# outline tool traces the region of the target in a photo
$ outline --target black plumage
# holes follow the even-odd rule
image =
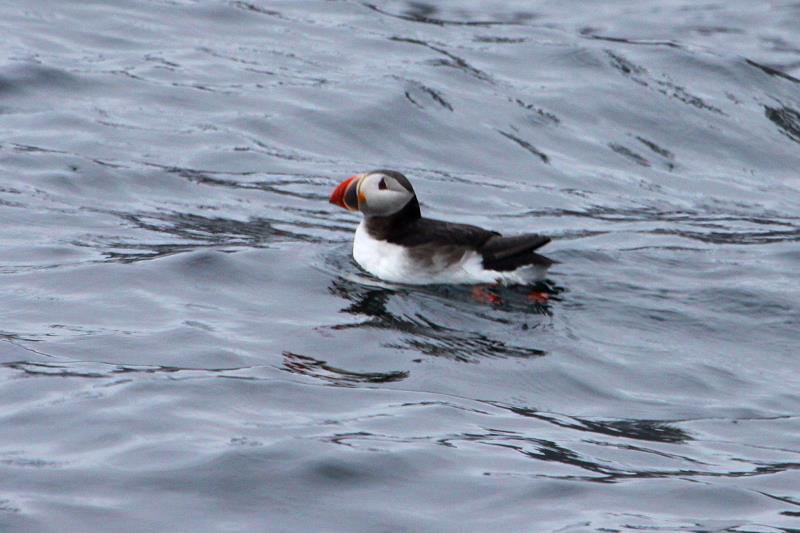
[[[539,248],[550,242],[551,238],[536,234],[527,234],[505,237],[499,233],[471,225],[455,223],[421,217],[419,205],[415,196],[403,209],[392,215],[384,217],[369,216],[365,218],[367,231],[374,238],[407,247],[416,260],[430,264],[436,257],[447,262],[457,262],[467,251],[475,251],[481,254],[484,268],[497,271],[512,271],[525,265],[548,267],[553,264],[552,260],[534,252]]]
[[[504,237],[499,235],[489,238],[478,250],[481,254],[484,268],[499,271],[511,271],[523,266],[533,265],[547,268],[553,264],[552,260],[535,252],[535,250],[552,241],[549,237],[537,234],[523,234],[514,236]]]

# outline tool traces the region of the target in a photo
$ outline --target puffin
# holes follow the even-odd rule
[[[353,245],[353,257],[362,268],[379,279],[390,282],[417,285],[440,284],[529,284],[543,279],[548,268],[555,262],[535,251],[552,240],[548,236],[532,233],[508,236],[472,225],[449,222],[423,217],[414,189],[407,177],[398,171],[379,169],[351,176],[340,183],[329,197],[329,203],[353,212],[359,211],[363,216],[356,230]]]

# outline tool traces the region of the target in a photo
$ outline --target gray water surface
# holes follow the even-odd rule
[[[800,4],[796,2],[477,1],[155,1],[0,1],[0,503],[0,532],[158,531],[515,532],[800,532],[800,269]],[[353,173],[383,166],[409,175],[427,215],[509,232],[537,231],[554,237],[546,254],[559,262],[537,289],[550,299],[528,302],[526,287],[500,289],[501,305],[478,304],[466,287],[404,287],[384,283],[359,270],[349,255],[357,217],[326,203],[333,186]]]

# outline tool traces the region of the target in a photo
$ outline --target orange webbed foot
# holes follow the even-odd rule
[[[472,295],[474,300],[480,303],[495,305],[502,305],[502,299],[497,295],[491,292],[489,289],[497,285],[477,285],[472,287]]]
[[[545,292],[541,291],[532,291],[527,294],[527,298],[528,302],[533,303],[543,304],[549,302],[549,294]]]

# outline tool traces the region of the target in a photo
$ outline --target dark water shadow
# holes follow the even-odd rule
[[[459,20],[440,17],[441,10],[435,4],[417,1],[405,2],[405,10],[400,13],[392,13],[374,4],[365,2],[361,4],[377,13],[394,18],[412,22],[441,26],[474,26],[483,27],[517,25],[522,25],[537,17],[533,12],[517,11],[510,17],[503,17],[508,20]]]
[[[411,38],[399,37],[391,37],[392,41],[418,45],[427,48],[445,57],[431,63],[435,66],[441,66],[453,68],[463,72],[468,75],[482,81],[494,84],[494,81],[491,75],[475,67],[461,57],[439,46],[433,45],[423,40]]]
[[[89,362],[75,361],[55,363],[46,363],[26,361],[14,361],[0,364],[1,368],[13,369],[20,372],[26,377],[51,377],[74,378],[106,379],[115,378],[124,375],[155,375],[170,376],[174,379],[178,379],[182,375],[186,377],[207,377],[211,376],[228,377],[227,374],[250,369],[250,367],[236,368],[200,368],[158,365],[128,365],[97,362]]]
[[[210,217],[197,214],[173,211],[143,212],[130,212],[107,211],[103,213],[114,215],[134,227],[163,236],[160,242],[145,242],[112,240],[96,242],[73,241],[73,245],[98,248],[108,262],[132,263],[160,258],[201,248],[218,247],[236,247],[259,248],[278,242],[323,242],[323,238],[306,233],[301,233],[279,228],[278,226],[294,226],[304,229],[331,229],[322,225],[307,221],[295,224],[282,220],[259,217],[242,220],[223,217]],[[169,241],[163,242],[165,236]]]
[[[528,408],[498,404],[492,404],[520,415],[545,421],[556,426],[610,436],[646,441],[668,443],[685,443],[692,440],[691,436],[683,430],[664,421],[625,419],[603,421],[578,417],[570,417],[545,413]]]
[[[382,384],[401,381],[409,376],[409,371],[371,372],[356,372],[333,366],[322,360],[288,351],[283,351],[283,369],[292,373],[309,376],[326,381],[338,386],[355,386],[359,384]]]
[[[792,108],[785,106],[778,108],[765,106],[765,116],[778,127],[781,133],[795,142],[800,143],[800,113]]]

